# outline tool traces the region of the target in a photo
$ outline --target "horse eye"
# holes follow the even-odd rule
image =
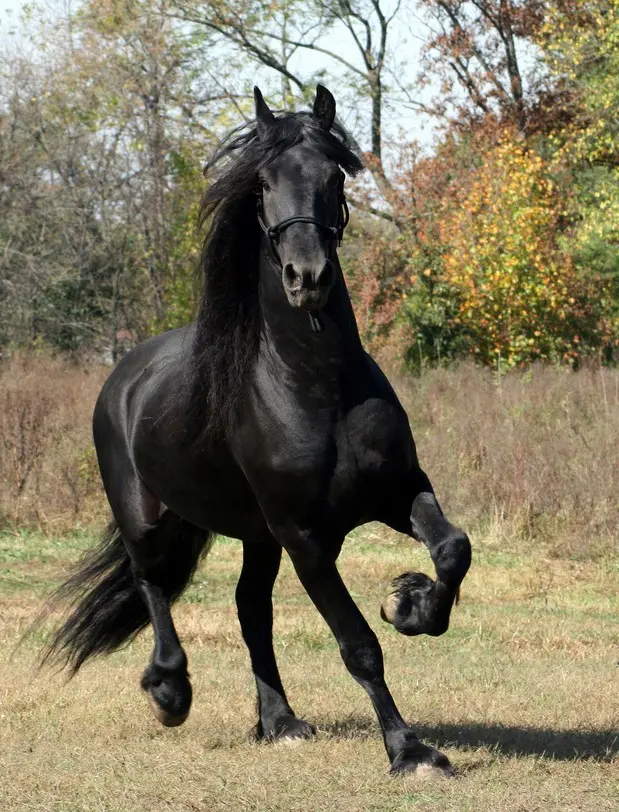
[[[263,178],[259,178],[259,183],[261,187],[264,191],[268,191],[270,190],[270,186],[268,182]]]

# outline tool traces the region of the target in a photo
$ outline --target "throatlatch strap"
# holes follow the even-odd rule
[[[311,328],[313,332],[318,333],[322,332],[323,328],[320,318],[319,314],[316,312],[310,312],[309,317]]]

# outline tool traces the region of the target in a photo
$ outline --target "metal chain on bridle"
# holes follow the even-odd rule
[[[278,265],[282,268],[282,263],[277,248],[282,232],[290,226],[297,223],[305,223],[313,225],[326,232],[331,236],[331,240],[339,247],[342,242],[344,231],[349,221],[349,211],[344,191],[345,174],[341,171],[338,187],[338,217],[335,225],[328,225],[312,217],[300,215],[287,218],[272,226],[267,226],[264,219],[262,189],[259,185],[256,189],[257,217],[260,228],[268,238],[272,253]],[[310,312],[309,317],[313,332],[319,332],[323,329],[317,313]]]

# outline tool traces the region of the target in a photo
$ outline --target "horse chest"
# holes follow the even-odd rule
[[[360,519],[374,518],[377,505],[383,504],[394,484],[406,478],[412,466],[414,451],[407,420],[399,409],[386,401],[377,398],[367,400],[351,409],[337,420],[313,420],[297,421],[294,425],[282,423],[277,431],[271,431],[250,445],[251,452],[246,458],[245,466],[259,501],[267,510],[298,517],[321,514],[339,518],[347,525],[354,526]]]

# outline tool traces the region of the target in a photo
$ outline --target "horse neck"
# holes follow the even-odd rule
[[[262,317],[261,355],[267,359],[281,383],[306,393],[310,386],[320,400],[338,398],[347,373],[352,375],[365,356],[362,346],[352,306],[338,258],[334,256],[336,278],[327,303],[319,315],[322,329],[316,333],[312,328],[308,312],[293,307],[289,304],[284,291],[280,269],[275,266],[268,249],[264,245],[260,255],[259,294]]]

